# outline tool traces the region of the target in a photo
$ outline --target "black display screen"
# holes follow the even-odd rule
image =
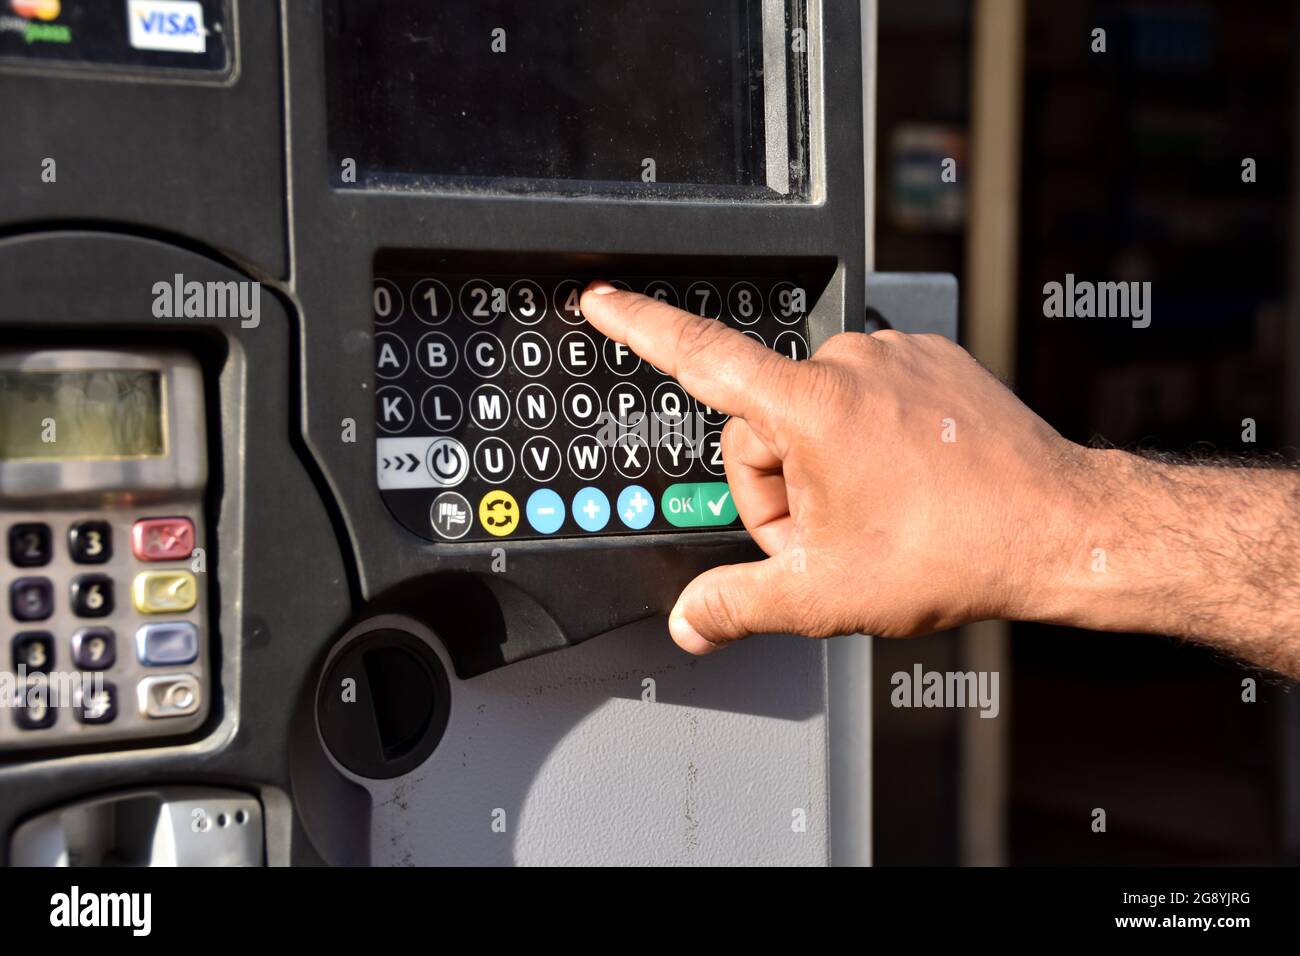
[[[405,0],[329,0],[325,21],[328,123],[333,182],[341,187],[444,185],[535,191],[550,182],[563,192],[629,191],[662,195],[743,195],[771,199],[807,198],[806,40],[801,0],[452,0],[440,3]]]

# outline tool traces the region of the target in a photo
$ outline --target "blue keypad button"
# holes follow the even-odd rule
[[[625,526],[634,530],[645,529],[653,519],[655,511],[653,496],[641,485],[630,485],[622,490],[617,501],[618,516]]]
[[[198,657],[198,633],[194,625],[188,622],[168,622],[140,626],[136,633],[136,650],[139,663],[150,666],[159,666],[191,663]]]
[[[565,518],[565,505],[560,495],[550,489],[542,488],[532,493],[526,502],[526,517],[532,528],[540,534],[552,534],[560,528]]]
[[[610,505],[607,496],[597,488],[588,486],[578,491],[572,502],[572,511],[575,522],[584,530],[590,532],[598,532],[606,526],[610,517]]]

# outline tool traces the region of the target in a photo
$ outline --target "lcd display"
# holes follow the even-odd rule
[[[472,0],[432,3],[409,0],[328,0],[325,21],[328,133],[335,185],[377,187],[461,184],[468,188],[535,190],[556,187],[569,192],[630,191],[666,195],[801,199],[807,195],[807,47],[802,0]]]
[[[66,371],[0,370],[0,459],[93,459],[162,456],[165,452],[160,376],[158,372],[121,370]]]

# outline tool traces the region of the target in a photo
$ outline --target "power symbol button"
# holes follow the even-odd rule
[[[443,437],[432,440],[426,455],[426,466],[436,486],[448,487],[460,484],[466,477],[469,465],[469,456],[461,443],[455,439]]]

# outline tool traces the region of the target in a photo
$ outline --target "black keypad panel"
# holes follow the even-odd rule
[[[434,541],[471,541],[740,529],[721,460],[720,435],[727,416],[694,400],[672,379],[592,328],[580,313],[580,293],[595,276],[390,275],[375,278],[373,302],[378,485],[388,506],[407,528]],[[808,358],[810,293],[799,281],[778,277],[667,276],[610,281],[728,325],[796,361]]]

